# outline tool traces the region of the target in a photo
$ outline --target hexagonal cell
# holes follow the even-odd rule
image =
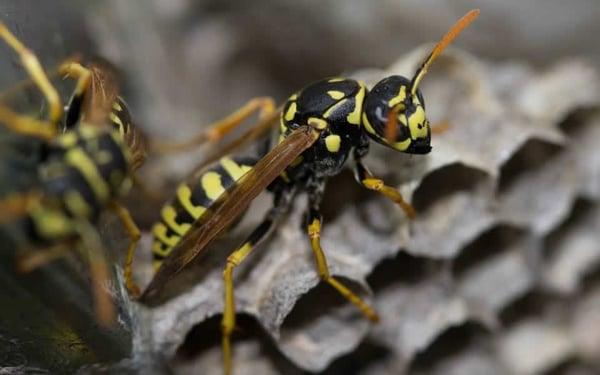
[[[456,355],[479,342],[483,342],[486,337],[490,334],[484,327],[477,323],[473,322],[467,322],[457,326],[451,327],[447,329],[442,333],[431,343],[426,348],[415,355],[410,364],[410,372],[419,373],[428,373],[434,368],[436,364]]]
[[[518,151],[513,154],[508,161],[503,164],[500,171],[500,175],[498,183],[498,190],[501,194],[510,188],[518,179],[535,169],[541,168],[555,158],[564,147],[536,139],[530,139],[520,146]]]
[[[459,163],[455,163],[440,168],[425,176],[413,194],[412,204],[418,212],[424,212],[430,207],[443,200],[454,193],[461,191],[473,191],[482,187],[480,185],[490,177],[485,172]]]
[[[544,240],[544,249],[542,253],[544,260],[544,281],[546,286],[558,292],[565,293],[572,293],[577,290],[581,279],[592,270],[596,268],[600,262],[600,245],[598,241],[598,232],[600,228],[600,209],[589,201],[579,198],[575,203],[568,218],[558,227],[553,230]]]
[[[478,264],[499,254],[507,250],[518,241],[522,239],[526,234],[525,230],[506,224],[499,224],[484,232],[472,242],[462,249],[459,255],[455,258],[452,268],[454,274],[458,277],[470,269],[477,266]]]

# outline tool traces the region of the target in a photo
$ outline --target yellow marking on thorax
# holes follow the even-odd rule
[[[57,138],[57,142],[64,148],[68,148],[72,147],[76,145],[78,140],[77,134],[73,132],[68,132],[64,134]]]
[[[402,85],[399,90],[399,91],[398,95],[392,98],[388,101],[388,106],[391,108],[398,104],[406,99],[406,86]]]
[[[335,90],[330,90],[332,91],[327,91],[327,94],[333,99],[338,100],[344,98],[345,94],[343,92]]]
[[[363,105],[366,92],[366,88],[362,82],[359,82],[360,88],[358,92],[355,96],[355,107],[353,111],[347,116],[347,121],[351,124],[360,126],[361,120],[362,107]]]
[[[181,237],[174,235],[170,237],[167,234],[168,228],[162,223],[157,223],[153,225],[152,231],[153,235],[163,243],[173,248],[179,241]],[[164,254],[167,255],[169,254]]]
[[[327,150],[332,153],[334,153],[338,152],[340,148],[341,140],[340,136],[335,134],[331,134],[325,138],[325,142]]]
[[[238,180],[246,173],[253,168],[246,166],[237,164],[235,161],[227,157],[221,158],[220,164],[234,181]]]
[[[319,130],[323,130],[323,129],[327,128],[328,124],[327,121],[324,120],[316,117],[312,117],[307,120],[309,125],[314,127]]]
[[[347,98],[340,101],[339,101],[326,110],[323,115],[324,118],[330,118],[330,117],[335,111],[346,103],[349,99],[348,100]]]
[[[162,208],[161,212],[161,216],[164,221],[168,227],[181,236],[185,235],[189,230],[192,224],[186,223],[178,223],[176,219],[177,213],[175,209],[171,205],[167,205]]]
[[[90,186],[99,200],[99,201],[104,202],[109,199],[109,188],[106,181],[101,176],[95,164],[81,148],[74,148],[67,151],[65,158],[68,165],[75,167],[79,171]]]
[[[225,191],[225,189],[221,182],[221,176],[218,172],[210,171],[202,175],[201,180],[201,185],[207,197],[214,201],[218,199]]]
[[[83,218],[87,218],[91,217],[93,211],[91,206],[85,200],[78,190],[70,190],[66,192],[64,197],[64,201],[69,211],[73,213],[76,217]]]
[[[72,234],[73,230],[72,223],[62,212],[47,209],[40,207],[37,209],[33,210],[30,214],[36,226],[37,230],[43,238],[51,240],[52,239],[60,239]]]
[[[202,206],[195,206],[191,201],[191,197],[192,193],[190,188],[186,184],[182,184],[178,187],[176,195],[180,203],[189,214],[195,219],[197,219],[203,215],[206,210],[206,208]]]
[[[340,77],[335,77],[330,79],[326,82],[332,83],[344,81],[347,79]]]
[[[290,96],[288,100],[291,101],[293,101],[297,99],[298,95],[299,94],[295,93],[294,94]]]
[[[290,121],[293,120],[294,117],[297,110],[297,106],[296,102],[292,102],[286,112],[284,117],[286,121]]]

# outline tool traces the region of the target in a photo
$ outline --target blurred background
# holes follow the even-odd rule
[[[516,61],[528,65],[533,71],[543,71],[566,57],[582,58],[597,69],[600,63],[600,44],[596,42],[600,31],[600,3],[594,0],[464,1],[376,0],[284,0],[274,1],[198,0],[94,1],[72,0],[5,0],[0,3],[0,19],[39,56],[43,66],[51,68],[70,56],[82,56],[84,60],[100,56],[112,62],[122,73],[122,91],[138,124],[149,136],[169,140],[182,140],[205,125],[228,114],[254,96],[273,96],[279,102],[309,82],[328,76],[352,72],[366,68],[384,69],[417,46],[438,40],[458,18],[471,8],[481,8],[481,16],[454,44],[492,66]],[[77,312],[72,314],[75,329],[66,333],[60,317],[44,312],[44,305],[63,305],[65,300],[53,296],[30,308],[37,300],[33,297],[22,298],[0,328],[0,373],[11,366],[16,373],[27,370],[22,363],[31,364],[31,372],[69,368],[73,370],[84,364],[115,361],[128,356],[131,346],[127,324],[111,332],[99,333],[93,321],[89,297],[82,288],[68,297],[68,306],[77,306]],[[24,286],[15,282],[7,265],[0,274],[9,286],[1,296],[2,305],[13,303],[15,296],[44,295],[50,286],[38,287],[47,280],[41,276],[27,278]],[[0,45],[0,88],[9,87],[26,77],[12,51]],[[176,163],[167,171],[162,164],[149,170],[161,177],[175,179],[188,169]],[[48,327],[43,336],[54,343],[37,354],[40,327]],[[18,176],[9,185],[9,190],[25,186],[35,177]],[[39,96],[27,94],[22,99],[34,108],[40,107]],[[13,174],[3,165],[0,174],[2,189]],[[26,160],[21,166],[34,175],[35,160]],[[5,148],[0,153],[4,159],[15,150]],[[350,367],[339,366],[330,373],[342,373]],[[155,176],[152,184],[159,186],[166,184]],[[17,151],[23,156],[28,153],[19,146]],[[23,322],[24,330],[13,329]],[[469,326],[468,332],[480,330]]]

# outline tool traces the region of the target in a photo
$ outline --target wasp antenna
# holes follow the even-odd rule
[[[418,86],[428,70],[430,66],[449,44],[469,25],[480,15],[480,9],[472,9],[456,22],[453,26],[442,38],[436,45],[417,71],[416,72],[411,82],[411,94],[415,95]]]

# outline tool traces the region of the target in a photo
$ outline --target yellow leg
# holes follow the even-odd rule
[[[115,201],[111,202],[111,208],[121,220],[123,224],[130,241],[127,249],[126,258],[124,266],[124,275],[127,289],[134,298],[139,296],[140,290],[133,278],[133,262],[136,248],[141,236],[139,229],[133,220],[128,210],[124,207]]]
[[[2,124],[16,133],[27,136],[31,136],[47,140],[52,140],[57,134],[56,128],[52,126],[52,124],[42,121],[37,120],[32,117],[21,115],[13,111],[9,108],[1,104],[0,105],[0,122]]]
[[[232,360],[231,339],[231,335],[235,326],[235,302],[234,295],[233,274],[234,268],[238,266],[248,255],[254,248],[253,243],[247,242],[230,255],[227,260],[227,264],[223,273],[225,291],[224,296],[224,309],[222,321],[222,345],[224,365],[224,374],[230,375],[232,371]]]
[[[233,276],[233,272],[236,267],[243,262],[256,246],[268,233],[273,226],[275,215],[281,212],[279,208],[275,207],[252,233],[244,243],[227,258],[227,264],[223,272],[224,288],[224,309],[222,321],[222,345],[224,365],[224,374],[229,375],[232,373],[232,362],[231,335],[235,326],[235,306]]]
[[[405,201],[400,192],[396,189],[385,184],[383,180],[373,177],[360,160],[357,160],[355,174],[356,172],[356,178],[363,187],[378,192],[391,200],[402,208],[408,218],[413,219],[416,217],[416,213],[412,205]]]
[[[17,261],[17,271],[24,273],[28,273],[48,263],[65,255],[71,249],[72,243],[63,243],[51,247],[47,249],[38,249],[25,255],[18,256]]]
[[[311,212],[311,215],[308,227],[308,235],[310,239],[312,248],[314,255],[319,276],[322,280],[326,282],[339,292],[341,295],[357,307],[366,318],[374,322],[379,322],[379,317],[377,312],[357,295],[339,281],[330,275],[325,255],[320,244],[320,239],[321,221],[317,214]]]
[[[58,93],[48,79],[36,56],[23,45],[8,29],[4,24],[0,22],[0,36],[19,56],[24,67],[47,100],[49,107],[49,119],[55,132],[57,132],[59,124],[62,118],[63,112],[63,107]]]
[[[74,61],[67,61],[59,66],[59,72],[66,78],[72,78],[77,79],[76,87],[73,95],[82,96],[89,86],[91,75],[90,70],[86,68],[79,63]]]
[[[102,326],[109,327],[114,323],[116,313],[114,304],[111,295],[104,289],[109,280],[109,268],[104,255],[104,249],[101,240],[97,231],[89,222],[79,221],[75,224],[75,229],[77,230],[84,255],[89,259],[89,264],[92,283],[92,290],[94,297],[96,314],[99,322]]]
[[[192,148],[207,142],[216,142],[222,138],[244,122],[248,118],[257,111],[261,110],[259,115],[261,119],[275,111],[275,103],[273,99],[268,97],[259,97],[250,100],[242,107],[232,114],[221,120],[209,125],[203,130],[188,140],[178,143],[161,143],[157,142],[153,144],[153,148],[160,153],[181,152]]]

